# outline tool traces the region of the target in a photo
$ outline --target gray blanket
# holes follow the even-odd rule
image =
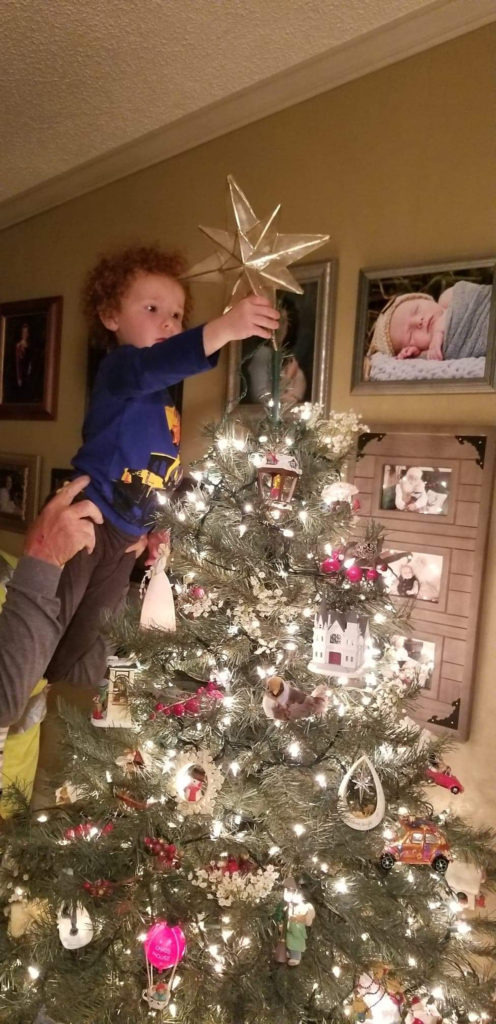
[[[480,285],[466,281],[461,281],[454,284],[451,309],[448,311],[443,352],[444,359],[485,356],[487,347],[491,294],[491,285]]]

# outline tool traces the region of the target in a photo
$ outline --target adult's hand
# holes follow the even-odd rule
[[[84,474],[64,486],[44,508],[28,532],[24,550],[25,554],[61,567],[84,547],[91,554],[95,545],[95,523],[100,525],[103,521],[102,513],[91,500],[82,500],[72,504],[75,497],[90,483],[90,477]]]

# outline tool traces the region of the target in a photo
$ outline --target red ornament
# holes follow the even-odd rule
[[[352,500],[352,509],[353,511],[357,511],[359,510],[361,506],[360,501],[357,497]]]
[[[198,585],[194,585],[189,588],[189,595],[195,600],[202,600],[205,596],[205,590],[202,586]]]
[[[329,574],[335,572],[339,572],[341,568],[341,563],[337,557],[329,557],[320,562],[320,571],[324,573]]]
[[[366,572],[366,579],[370,581],[375,582],[379,578],[379,574],[377,570],[374,568],[368,568]]]
[[[350,566],[346,569],[346,575],[348,580],[353,583],[357,583],[360,582],[363,576],[363,571],[361,567],[355,564]]]
[[[173,844],[169,844],[165,839],[146,836],[144,840],[144,844],[148,852],[153,856],[157,858],[157,865],[160,869],[177,868],[180,862],[178,848]]]
[[[151,718],[155,718],[158,712],[166,716],[181,717],[187,714],[198,714],[202,711],[201,698],[208,698],[212,700],[222,700],[225,695],[213,681],[209,681],[206,685],[199,687],[194,695],[169,705],[159,702],[155,706],[154,711],[151,715]]]
[[[114,827],[112,822],[108,823],[102,827],[92,822],[85,822],[73,827],[66,829],[64,833],[64,838],[70,840],[95,837],[110,833]]]
[[[102,898],[111,895],[114,890],[114,883],[108,880],[103,879],[99,879],[94,882],[86,881],[83,884],[84,889],[94,898]]]

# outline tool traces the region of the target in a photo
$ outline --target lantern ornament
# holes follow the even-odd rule
[[[301,474],[301,470],[297,460],[293,455],[269,452],[260,457],[257,474],[259,493],[263,502],[275,509],[286,510],[290,508],[298,478]]]
[[[155,922],[149,930],[144,941],[144,948],[147,968],[148,986],[142,993],[143,999],[148,1002],[151,1009],[162,1009],[166,1007],[170,1000],[176,969],[179,962],[183,957],[186,949],[186,942],[184,933],[179,926],[171,926],[164,920]],[[154,982],[154,967],[160,972],[172,968],[171,975],[167,981],[161,978]]]

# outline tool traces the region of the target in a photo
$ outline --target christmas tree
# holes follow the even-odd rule
[[[492,832],[472,830],[454,815],[433,815],[425,773],[442,750],[442,741],[427,738],[410,717],[416,681],[406,689],[395,676],[391,638],[406,629],[383,584],[388,553],[378,524],[359,529],[345,469],[361,425],[353,413],[336,413],[323,420],[317,408],[305,405],[263,419],[251,429],[231,417],[210,430],[208,450],[181,494],[163,503],[160,526],[171,530],[173,608],[162,558],[150,582],[140,625],[138,610],[113,625],[113,634],[128,662],[118,660],[90,721],[71,707],[61,709],[67,727],[59,803],[32,814],[14,791],[18,811],[1,829],[1,891],[10,916],[0,944],[0,1019],[12,1024],[48,1020],[69,1024],[136,1024],[153,1020],[193,1024],[319,1024],[351,1021],[464,1022],[493,1020],[490,962],[494,954],[494,924],[485,919],[466,920],[445,871],[451,859],[495,869]]]

